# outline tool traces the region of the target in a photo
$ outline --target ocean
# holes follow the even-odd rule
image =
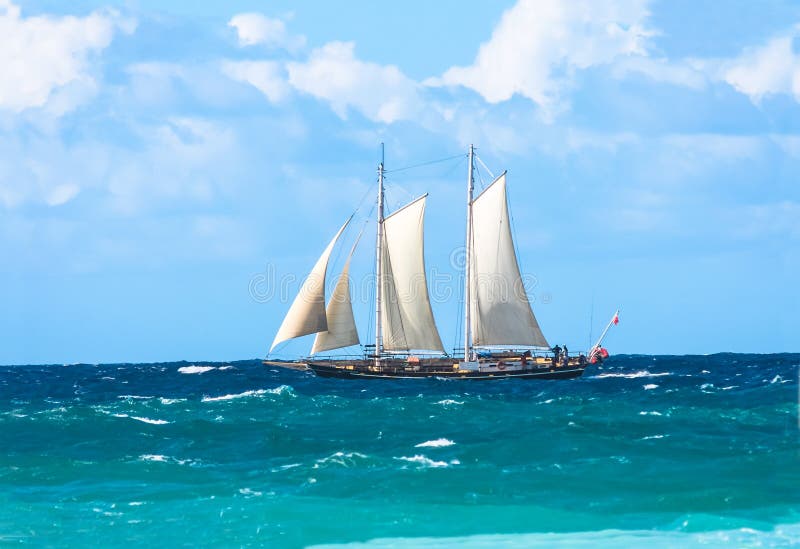
[[[259,362],[0,366],[0,543],[74,547],[140,545],[176,546],[363,547],[592,547],[783,546],[800,543],[800,438],[798,428],[798,354],[751,355],[719,354],[707,356],[616,356],[577,379],[481,382],[442,380],[358,381],[317,378],[307,373],[268,367]]]

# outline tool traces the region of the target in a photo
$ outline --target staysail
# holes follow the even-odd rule
[[[358,239],[353,245],[340,275],[334,288],[333,293],[326,309],[327,325],[327,330],[317,333],[310,354],[356,345],[360,342],[354,318],[350,290],[349,268],[352,257],[358,243]]]
[[[328,330],[325,307],[325,277],[330,256],[335,244],[351,220],[349,218],[340,229],[325,249],[301,287],[299,292],[286,315],[276,335],[271,347],[270,352],[280,343],[289,339]]]
[[[434,320],[429,298],[425,269],[423,232],[426,194],[385,218],[383,224],[384,236],[382,246],[381,276],[383,349],[389,351],[432,350],[445,352]]]
[[[532,312],[521,276],[510,228],[506,188],[506,174],[502,173],[472,204],[472,242],[470,258],[470,292],[472,340],[474,346],[513,345],[527,345],[539,347],[549,347]]]

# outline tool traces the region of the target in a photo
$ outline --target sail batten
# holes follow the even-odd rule
[[[549,347],[532,312],[520,272],[511,232],[506,190],[506,174],[503,173],[479,196],[472,201],[472,242],[470,248],[470,312],[473,346],[526,345],[540,347]]]
[[[280,343],[293,338],[325,331],[328,329],[325,307],[325,281],[328,263],[334,246],[351,220],[348,219],[327,246],[315,264],[310,273],[303,283],[283,321],[271,345],[270,352]]]
[[[350,290],[350,282],[349,273],[350,263],[358,243],[358,239],[353,245],[341,273],[338,278],[326,310],[327,324],[327,330],[317,333],[310,354],[314,354],[325,351],[333,350],[359,344],[360,340],[358,334],[354,318]]]
[[[380,279],[382,300],[381,312],[383,349],[389,351],[430,350],[445,352],[434,320],[428,293],[424,259],[424,215],[427,194],[389,215],[383,221],[383,231],[381,273]]]

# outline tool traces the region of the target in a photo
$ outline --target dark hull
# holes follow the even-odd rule
[[[463,372],[435,371],[401,371],[391,370],[378,372],[358,369],[346,369],[329,364],[309,362],[308,367],[318,376],[328,378],[353,379],[424,379],[429,378],[475,380],[498,380],[511,378],[518,379],[567,379],[579,377],[583,374],[586,366],[543,368],[529,369],[525,370],[481,372],[477,371]]]

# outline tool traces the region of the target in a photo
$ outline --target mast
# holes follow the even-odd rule
[[[382,325],[381,327],[382,285],[381,275],[382,269],[382,255],[384,208],[384,143],[381,143],[381,160],[378,167],[378,171],[377,226],[376,249],[376,288],[375,292],[376,302],[375,308],[376,312],[375,318],[376,322],[375,329],[375,366],[380,368],[381,340]]]
[[[469,165],[467,183],[467,210],[466,233],[465,258],[464,312],[464,362],[470,361],[470,310],[471,270],[472,222],[472,206],[474,187],[473,173],[474,171],[474,148],[472,143],[469,148],[468,158]]]

